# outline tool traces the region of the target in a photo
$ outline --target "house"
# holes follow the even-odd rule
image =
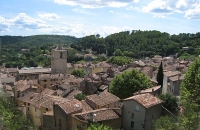
[[[97,122],[110,127],[114,129],[117,129],[121,127],[121,118],[120,109],[103,108],[101,109],[99,109],[86,112],[75,114],[73,114],[72,119],[72,130],[85,130],[90,124],[91,123]]]
[[[89,111],[93,109],[84,101],[79,101],[75,99],[74,99],[68,102],[60,103],[54,104],[53,109],[54,123],[55,121],[55,123],[51,125],[54,125],[55,124],[55,130],[68,130],[72,128],[72,114],[73,114]],[[48,121],[44,121],[44,123],[46,126],[45,122],[47,122]],[[54,126],[50,126],[52,127]]]
[[[119,108],[120,106],[120,98],[119,98],[116,96],[106,91],[103,92],[87,96],[86,97],[85,101],[94,109],[107,108]]]
[[[170,93],[175,96],[179,96],[180,94],[180,86],[184,78],[184,76],[182,73],[181,75],[177,75],[175,76],[169,77],[169,82],[170,84],[168,88],[167,87],[167,92]]]
[[[164,71],[163,83],[162,94],[166,94],[168,91],[170,87],[171,89],[170,85],[169,80],[170,77],[179,76],[182,74],[178,71],[166,71],[165,73]]]
[[[38,85],[37,80],[32,80],[26,79],[28,80],[21,80],[17,82],[14,83],[14,96],[16,101],[17,99],[18,98],[24,96],[27,92],[31,91],[36,92],[38,91]]]
[[[0,74],[1,82],[4,83],[8,84],[12,86],[13,86],[15,81],[16,81],[16,77],[13,76],[9,74]]]
[[[51,85],[54,85],[58,83],[61,83],[64,78],[65,80],[65,75],[63,74],[40,74],[38,80],[39,83],[41,87],[41,91],[42,90],[46,88],[50,88]]]
[[[25,107],[26,111],[26,115],[32,118],[33,122],[37,129],[39,129],[41,128],[43,124],[42,119],[43,114],[45,113],[53,110],[53,104],[56,103],[62,102],[66,102],[70,101],[66,99],[58,96],[54,96],[55,92],[54,90],[46,89],[40,93],[35,93],[29,92],[27,93],[23,96],[18,98],[17,102],[19,107]]]
[[[127,98],[123,100],[122,115],[122,124],[124,129],[127,130],[149,130],[149,129],[153,128],[154,124],[155,121],[160,117],[162,108],[162,103],[163,101],[149,93],[145,93],[143,94],[135,95],[131,97]]]
[[[93,94],[97,92],[98,88],[102,85],[102,80],[101,82],[100,77],[96,76],[94,76],[99,78],[90,77],[86,77],[85,80],[85,86],[82,85],[82,87],[80,87],[80,90],[85,94]]]
[[[51,68],[36,68],[38,67],[32,69],[28,68],[30,69],[24,69],[18,70],[19,72],[19,74],[17,78],[20,80],[31,79],[38,79],[40,74],[50,74],[51,72]]]

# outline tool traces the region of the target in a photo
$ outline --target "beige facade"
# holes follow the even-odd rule
[[[51,54],[51,73],[54,74],[60,74],[58,73],[66,74],[67,70],[67,50],[64,50],[59,44],[56,49],[52,49]]]

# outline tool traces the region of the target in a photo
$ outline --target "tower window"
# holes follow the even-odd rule
[[[62,58],[62,52],[60,52],[60,58]]]

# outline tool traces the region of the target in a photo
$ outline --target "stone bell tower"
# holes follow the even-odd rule
[[[66,65],[67,61],[67,50],[63,49],[61,45],[59,43],[58,46],[54,49],[51,50],[51,73],[54,74],[60,74],[58,73],[66,74],[67,68],[67,63]]]

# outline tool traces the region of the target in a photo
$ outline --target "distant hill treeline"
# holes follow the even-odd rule
[[[7,36],[0,36],[2,45],[9,44],[17,44],[27,46],[38,46],[49,43],[52,44],[59,43],[63,44],[76,43],[78,40],[78,38],[72,36],[60,35],[41,35],[25,36],[9,36],[5,35]]]
[[[155,31],[144,31],[136,30],[131,32],[127,31],[112,34],[104,38],[102,38],[98,35],[92,35],[84,37],[77,42],[77,44],[72,44],[71,47],[76,49],[80,51],[83,49],[86,49],[91,48],[92,50],[97,52],[97,54],[107,53],[110,57],[111,56],[113,55],[116,49],[120,49],[126,57],[127,56],[135,58],[151,57],[155,55],[167,56],[172,55],[178,54],[178,56],[189,58],[193,57],[194,56],[200,55],[200,32],[199,32],[195,34],[185,33],[181,33],[178,35],[171,35],[165,32]],[[188,47],[189,49],[187,51],[183,50],[183,47]]]

